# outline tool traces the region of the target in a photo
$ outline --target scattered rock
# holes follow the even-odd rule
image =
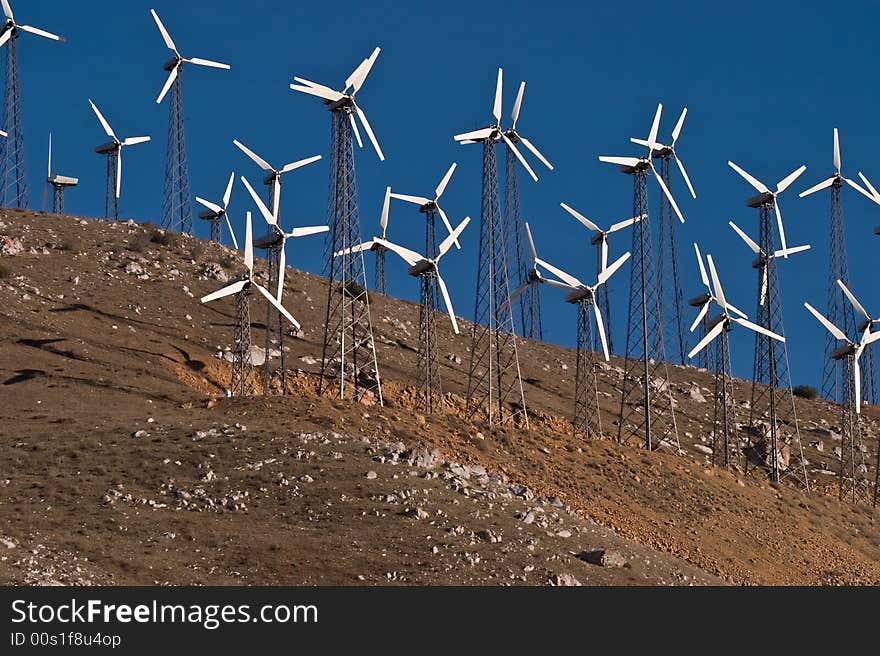
[[[694,444],[693,447],[698,452],[708,455],[712,455],[714,450],[710,447],[700,444]]]
[[[586,562],[603,567],[626,567],[628,563],[624,556],[619,552],[615,550],[597,549],[598,550],[585,551],[578,554],[577,557]]]
[[[213,262],[206,262],[201,267],[199,273],[203,276],[207,278],[216,280],[222,283],[228,282],[229,278],[228,274],[225,271],[220,264]]]
[[[565,573],[556,575],[550,579],[549,584],[552,586],[566,586],[564,587],[582,586],[582,583],[574,576],[568,573]]]
[[[138,439],[145,438],[149,436],[148,432],[144,430],[138,430],[138,431],[133,432],[132,437]]]
[[[376,472],[371,470],[366,473],[366,478],[370,480],[373,480],[377,478],[377,474]]]
[[[14,256],[21,253],[25,250],[20,238],[4,235],[0,237],[0,254],[10,256]]]

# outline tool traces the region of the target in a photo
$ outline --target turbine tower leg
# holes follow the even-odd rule
[[[271,338],[277,327],[279,351],[283,355],[283,319],[278,311],[267,301],[266,308],[265,341],[264,345],[265,357],[263,368],[263,396],[269,395],[270,391],[272,365],[270,356],[271,346]],[[281,247],[280,243],[270,245],[266,252],[268,281],[267,287],[273,296],[277,288],[279,273]],[[282,361],[280,373],[282,394],[286,392],[286,383],[282,357]]]
[[[735,401],[733,394],[733,388],[730,370],[729,329],[725,327],[718,339],[717,357],[712,359],[716,361],[715,379],[712,465],[729,469],[739,466],[738,457],[740,452],[739,441],[736,435]]]
[[[168,140],[161,227],[189,234],[193,232],[191,195],[184,129],[184,117],[182,103],[182,67],[170,91]]]
[[[347,254],[342,251],[361,243],[355,164],[351,128],[348,115],[350,108],[332,108],[330,184],[328,207],[328,222],[330,229],[325,245],[326,264],[325,269],[328,279],[328,299],[322,353],[321,379],[319,385],[319,393],[330,391],[340,398],[368,399],[372,396],[379,405],[383,403],[381,386],[371,319],[365,269],[362,252]]]
[[[511,283],[516,288],[529,280],[529,261],[523,236],[523,225],[520,208],[518,182],[519,164],[512,150],[506,146],[505,175],[505,200],[504,213],[508,231],[508,243],[511,247],[508,261],[515,266],[515,274]],[[522,335],[527,339],[543,340],[540,300],[540,294],[537,285],[531,285],[520,296],[518,303],[519,316]]]
[[[211,219],[210,224],[210,237],[211,241],[217,243],[221,243],[221,228],[220,217]]]
[[[440,396],[442,392],[437,355],[436,315],[439,309],[436,276],[432,270],[420,276],[421,292],[420,297],[419,338],[418,364],[420,391],[419,406],[425,413],[432,413],[437,409]]]
[[[114,150],[107,153],[107,177],[105,207],[105,217],[109,220],[118,220],[119,216],[118,211],[118,199],[116,195],[116,187],[117,183],[119,150]]]
[[[864,457],[860,422],[860,415],[855,412],[856,403],[853,374],[853,356],[849,355],[841,359],[843,366],[843,399],[841,405],[842,414],[841,421],[841,447],[839,474],[839,500],[848,500],[854,503],[859,502],[867,503],[871,498],[869,491],[867,464]],[[876,502],[876,487],[873,500]]]
[[[468,416],[473,417],[481,410],[490,425],[512,422],[528,426],[528,418],[519,363],[508,276],[509,232],[500,210],[495,144],[487,139],[483,145],[482,201],[475,309],[468,380],[467,405]]]
[[[64,187],[59,185],[53,185],[53,214],[63,214],[65,210],[64,203]]]
[[[633,233],[627,338],[618,429],[618,442],[627,442],[634,438],[639,440],[650,450],[666,446],[677,452],[680,447],[667,365],[665,361],[662,331],[657,293],[658,289],[652,256],[650,223],[647,214],[647,172],[644,167],[633,171],[634,191],[634,216],[646,216],[634,224]]]
[[[380,246],[374,249],[375,258],[374,288],[377,293],[385,295],[387,289],[385,268],[386,252],[388,250]]]
[[[3,128],[8,134],[7,139],[0,139],[2,150],[0,157],[0,178],[2,178],[2,206],[23,208],[28,206],[28,196],[22,118],[21,88],[17,55],[17,30],[13,32],[6,45],[7,55],[3,124]]]
[[[598,387],[596,375],[596,362],[597,354],[594,350],[590,309],[593,302],[592,299],[583,299],[577,303],[577,361],[575,385],[575,398],[573,424],[576,435],[581,435],[589,439],[601,439],[603,435],[598,400]]]
[[[236,313],[234,333],[232,373],[230,392],[231,396],[250,396],[253,391],[253,379],[251,363],[251,325],[249,307],[250,290],[246,287],[235,296],[236,306]]]
[[[750,443],[746,452],[745,471],[749,474],[759,468],[764,468],[774,483],[787,479],[809,491],[809,484],[800,436],[794,397],[792,393],[786,344],[761,334],[756,334],[753,377],[749,421]],[[762,269],[758,268],[758,300],[755,323],[779,335],[784,336],[781,299],[776,258],[772,258],[760,265],[767,268],[767,292],[764,304],[760,304]],[[760,205],[760,228],[759,245],[764,253],[774,253],[774,234],[775,212],[772,202]]]
[[[679,261],[675,234],[677,219],[665,194],[660,194],[659,229],[659,260],[658,295],[661,311],[661,324],[664,335],[664,344],[668,346],[670,359],[683,365],[687,363],[687,330],[683,313],[683,304],[681,284],[678,267]],[[668,188],[671,188],[670,177],[670,168],[671,156],[666,156],[661,159],[661,176]]]

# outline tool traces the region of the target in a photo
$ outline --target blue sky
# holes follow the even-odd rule
[[[451,135],[484,126],[489,120],[497,66],[505,68],[505,123],[520,79],[528,82],[519,128],[556,165],[553,173],[536,166],[540,182],[520,177],[521,204],[544,258],[587,280],[595,264],[585,231],[558,206],[563,200],[603,224],[631,214],[631,181],[596,156],[641,154],[627,139],[647,133],[657,101],[666,107],[660,137],[667,138],[683,105],[690,110],[678,147],[699,196],[694,202],[674,172],[674,192],[688,222],[679,231],[685,298],[700,292],[691,241],[714,255],[729,299],[753,317],[757,284],[751,254],[726,225],[731,218],[752,235],[757,233],[757,212],[743,205],[752,189],[725,164],[730,158],[771,186],[802,163],[808,170],[780,200],[789,244],[812,243],[813,251],[790,259],[781,268],[786,330],[794,383],[819,383],[824,332],[801,304],[825,305],[829,192],[799,200],[796,194],[832,173],[832,127],[840,128],[844,174],[854,178],[859,170],[880,183],[880,166],[876,162],[876,5],[855,1],[839,12],[820,2],[661,3],[487,2],[260,3],[260,7],[223,0],[137,2],[12,0],[18,21],[65,35],[63,45],[23,33],[19,44],[32,207],[42,204],[47,132],[54,132],[56,172],[80,177],[81,185],[66,197],[70,213],[102,215],[105,161],[92,150],[105,138],[86,101],[94,98],[120,136],[152,135],[153,142],[126,150],[121,214],[141,220],[157,220],[161,207],[168,106],[154,103],[166,76],[161,67],[169,55],[148,12],[152,5],[159,13],[184,56],[228,61],[231,72],[191,66],[185,72],[186,129],[194,194],[218,198],[232,169],[257,183],[260,171],[231,144],[236,137],[274,164],[328,152],[329,116],[320,101],[288,90],[295,74],[341,89],[348,74],[378,44],[383,51],[359,96],[388,158],[381,164],[368,147],[357,153],[363,237],[374,234],[386,184],[403,193],[429,195],[452,160],[459,164],[443,205],[455,223],[466,214],[479,219],[480,148],[455,144]],[[870,274],[880,208],[845,188],[844,209],[853,289],[870,311],[880,314],[880,295]],[[284,226],[320,224],[326,219],[327,159],[286,176],[282,208]],[[472,316],[478,226],[476,220],[443,264],[458,315]],[[575,310],[548,288],[543,293],[545,336],[552,342],[574,344]],[[422,217],[412,205],[394,203],[388,237],[417,249],[423,244]],[[287,262],[313,272],[320,272],[320,237],[290,245]],[[753,339],[744,329],[734,329],[731,344],[735,374],[750,376]],[[628,270],[612,282],[615,340],[621,345]],[[415,300],[419,289],[396,260],[389,270],[390,293]],[[251,203],[238,183],[229,210],[240,226]],[[612,258],[629,249],[629,234],[612,243]],[[650,206],[657,208],[657,188],[652,182]]]

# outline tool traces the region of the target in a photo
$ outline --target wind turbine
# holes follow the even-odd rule
[[[499,68],[497,76],[495,96],[493,106],[493,115],[496,122],[484,128],[454,136],[455,140],[463,144],[482,142],[488,142],[493,143],[501,139],[523,166],[536,183],[538,178],[534,171],[517,148],[510,133],[521,140],[514,127],[507,131],[501,127],[503,82],[503,69]],[[546,161],[530,143],[527,147],[538,156],[542,162]],[[522,140],[523,144],[526,145],[526,141]],[[523,85],[520,90],[525,90]],[[521,94],[519,98],[521,105]]]
[[[165,228],[175,228],[184,233],[192,233],[192,209],[189,172],[186,154],[181,84],[183,65],[188,63],[200,66],[229,70],[231,66],[227,64],[200,58],[186,58],[181,55],[170,35],[154,9],[149,10],[168,49],[174,54],[163,66],[168,76],[157,98],[159,105],[170,91],[169,128],[166,161],[166,173],[161,225]]]
[[[568,290],[569,286],[555,280],[544,277],[538,268],[537,263],[538,258],[528,221],[525,224],[526,235],[531,258],[531,265],[528,272],[527,280],[523,283],[511,293],[509,301],[511,303],[523,293],[532,285],[538,285],[544,283],[557,287]]]
[[[775,211],[784,259],[788,257],[786,241],[782,217],[778,204],[778,196],[794,182],[806,169],[806,164],[800,167],[781,180],[777,185],[775,191],[771,191],[766,185],[758,180],[732,161],[728,161],[729,166],[733,169],[760,193],[759,195],[748,200],[747,205],[754,207],[771,204]]]
[[[317,155],[286,164],[280,169],[275,169],[265,160],[256,154],[237,139],[232,142],[265,172],[264,184],[270,188],[271,208],[273,214],[277,219],[280,215],[280,209],[281,177],[282,175],[312,163],[321,159],[322,155]]]
[[[322,98],[333,109],[342,109],[347,115],[359,147],[363,148],[363,144],[355,118],[356,114],[368,136],[380,160],[384,161],[384,155],[366,115],[356,102],[355,97],[363,85],[379,54],[382,50],[377,46],[370,56],[362,61],[346,80],[344,88],[339,92],[331,88],[300,77],[294,77],[294,83],[290,84],[290,89]]]
[[[346,250],[347,254],[356,253],[369,250],[375,252],[376,261],[375,266],[374,286],[377,293],[386,294],[385,260],[386,248],[376,241],[385,240],[387,231],[389,216],[391,193],[391,186],[386,188],[380,220],[381,235],[354,246]]]
[[[876,201],[875,197],[865,189],[852,180],[842,175],[841,166],[841,155],[838,128],[833,128],[833,164],[835,168],[835,172],[829,177],[804,191],[799,194],[799,197],[803,198],[823,189],[836,185],[839,186],[844,182],[871,200]]]
[[[93,101],[89,98],[89,103],[106,134],[110,137],[111,141],[96,147],[94,152],[107,156],[107,161],[106,218],[118,219],[118,205],[121,193],[122,167],[122,148],[151,141],[151,136],[129,137],[121,140],[117,137],[110,125]]]
[[[199,219],[211,221],[211,240],[218,243],[221,241],[220,218],[224,218],[228,227],[235,249],[238,249],[238,243],[227,212],[228,207],[234,182],[235,173],[232,172],[222,198],[222,205],[202,198],[197,196],[195,200],[207,209],[199,213]]]
[[[732,434],[735,422],[732,416],[735,410],[735,404],[732,395],[728,333],[734,323],[779,341],[786,341],[783,337],[747,320],[738,310],[728,304],[711,255],[706,255],[711,277],[711,285],[705,279],[705,270],[697,248],[698,259],[702,278],[710,296],[701,310],[701,314],[705,314],[712,302],[719,306],[720,314],[709,320],[706,325],[708,330],[699,342],[688,354],[688,359],[692,358],[714,341],[720,337],[719,356],[716,360],[715,383],[715,417],[713,423],[713,464],[730,467],[731,448],[735,446]],[[693,326],[701,321],[699,315]],[[772,448],[776,450],[775,439]],[[723,453],[722,459],[719,452]]]
[[[685,182],[693,198],[697,197],[690,179],[680,158],[675,150],[676,144],[682,130],[683,124],[688,111],[685,106],[671,134],[672,140],[668,146],[656,141],[651,149],[653,157],[661,159],[673,159],[676,163]],[[651,147],[648,140],[635,138],[631,138],[630,142],[647,147]]]
[[[503,133],[511,143],[521,143],[538,159],[550,170],[554,168],[544,155],[525,137],[518,132],[516,127],[521,110],[526,83],[523,80],[520,85],[512,111],[511,116],[512,123],[510,128]],[[501,68],[498,73],[501,74]]]
[[[693,298],[688,301],[689,306],[700,308],[696,317],[690,328],[691,333],[706,318],[712,302],[717,300],[712,290],[712,288],[702,256],[698,245],[694,242],[694,247],[699,269],[702,284],[706,290],[704,294]],[[746,314],[729,303],[725,303],[726,310],[735,314],[744,319],[748,318]],[[704,323],[704,330],[701,339],[708,333],[709,328]]]
[[[77,178],[55,174],[52,173],[52,136],[50,132],[49,136],[48,155],[48,167],[46,192],[50,184],[54,188],[53,201],[53,214],[64,214],[64,193],[66,188],[75,186],[79,183]]]
[[[434,236],[434,215],[439,214],[449,235],[454,231],[445,212],[438,202],[443,194],[456,168],[457,164],[453,162],[435,189],[434,197],[430,199],[425,197],[394,193],[390,193],[390,197],[418,205],[419,211],[426,214],[427,235],[426,242],[431,249],[436,242]],[[456,238],[455,243],[457,250],[462,247]]]
[[[661,149],[656,140],[663,106],[658,104],[648,139],[643,142],[648,149],[648,153],[642,157],[599,156],[599,161],[614,164],[629,169],[635,170],[649,168],[681,223],[686,222],[675,200],[663,178],[657,171],[652,161],[654,152]]]
[[[0,193],[0,204],[17,207],[26,207],[28,202],[27,181],[24,159],[25,152],[22,121],[21,80],[18,63],[17,50],[17,40],[20,32],[25,32],[56,41],[65,41],[62,37],[38,28],[17,23],[8,0],[2,0],[4,18],[0,33],[0,47],[7,43],[6,81],[4,103],[4,116],[8,124],[2,127],[9,131],[0,133],[7,140],[2,146],[2,157],[0,175],[4,183]]]
[[[766,301],[768,290],[768,263],[774,258],[783,257],[810,249],[811,245],[806,245],[777,250],[770,253],[766,253],[742,230],[732,221],[728,221],[730,225],[757,257],[752,263],[752,267],[760,270],[761,278],[759,296],[759,303],[762,307]]]

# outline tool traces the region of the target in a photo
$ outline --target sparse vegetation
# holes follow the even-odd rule
[[[205,245],[203,241],[195,241],[191,249],[190,253],[191,259],[196,260],[200,260],[202,256],[205,252]]]
[[[152,229],[149,238],[151,242],[162,246],[171,247],[175,246],[177,242],[177,237],[169,231],[161,229]]]
[[[818,398],[818,391],[815,387],[808,385],[798,385],[792,389],[792,393],[796,396],[807,399],[813,400]]]
[[[0,265],[0,279],[5,279],[10,277],[11,276],[11,272],[8,268],[1,264]]]
[[[152,241],[149,235],[145,232],[137,232],[129,241],[128,246],[128,250],[139,253],[143,253]]]

